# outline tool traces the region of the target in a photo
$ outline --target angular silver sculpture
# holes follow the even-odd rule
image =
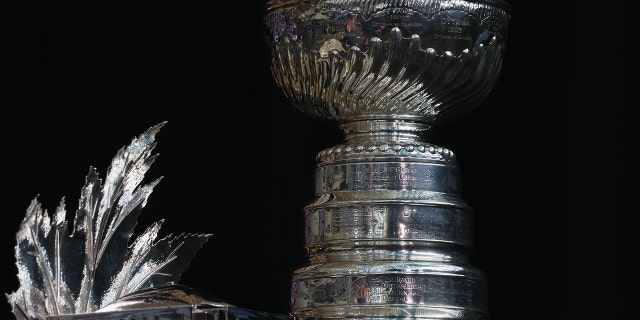
[[[156,240],[163,220],[154,223],[129,243],[141,211],[160,178],[146,185],[139,185],[157,156],[151,153],[155,147],[155,136],[165,123],[160,123],[132,140],[129,145],[120,149],[112,161],[103,184],[95,168],[91,167],[85,181],[71,231],[65,219],[66,211],[63,199],[52,217],[35,198],[31,203],[17,233],[15,252],[20,286],[16,292],[6,295],[17,320],[69,319],[56,317],[64,315],[87,315],[84,319],[115,319],[107,314],[89,315],[114,303],[120,299],[145,290],[150,291],[175,285],[196,253],[211,236],[210,234],[188,234],[172,235]]]
[[[179,285],[170,285],[161,287],[141,290],[130,294],[119,299],[115,302],[93,313],[55,316],[48,317],[47,320],[170,320],[288,320],[285,315],[240,308],[225,302],[218,297],[190,287]]]
[[[306,244],[310,264],[293,272],[291,291],[291,314],[298,319],[393,318],[449,319],[483,319],[489,317],[486,276],[469,262],[472,245],[472,210],[461,197],[460,173],[453,151],[424,141],[425,132],[431,127],[451,122],[476,107],[487,97],[500,75],[511,6],[501,0],[274,0],[267,3],[265,21],[272,58],[272,73],[276,82],[297,109],[316,119],[333,121],[345,131],[345,143],[318,152],[315,182],[316,197],[304,210],[306,221]]]

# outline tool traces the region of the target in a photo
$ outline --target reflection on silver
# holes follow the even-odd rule
[[[51,217],[35,198],[31,203],[19,228],[15,250],[20,286],[16,292],[6,295],[17,320],[44,320],[57,315],[88,314],[113,303],[124,296],[143,290],[161,287],[177,283],[197,251],[210,238],[211,234],[188,234],[172,235],[156,240],[163,220],[154,223],[130,242],[138,218],[149,196],[161,179],[139,186],[156,157],[152,152],[155,146],[155,136],[165,123],[160,123],[132,140],[128,146],[121,148],[112,160],[104,185],[95,168],[90,168],[83,188],[71,233],[68,229],[64,200]]]
[[[163,287],[141,290],[122,297],[115,302],[90,314],[65,315],[48,317],[47,320],[134,320],[155,319],[160,320],[164,319],[179,320],[288,320],[285,315],[276,314],[240,308],[225,302],[219,298],[208,293],[200,291],[190,287],[179,285],[169,285]]]
[[[453,119],[477,106],[487,96],[497,80],[501,70],[503,52],[505,48],[509,7],[503,0],[466,1],[454,0],[314,0],[272,0],[266,16],[273,57],[272,69],[275,80],[296,107],[312,117],[335,120],[342,123],[369,119],[364,125],[380,125],[369,120],[401,120],[428,123]],[[379,131],[372,127],[370,134]]]
[[[469,257],[472,247],[472,210],[461,198],[460,174],[454,152],[424,141],[423,136],[432,126],[445,124],[471,111],[487,97],[500,75],[511,7],[502,0],[273,0],[268,3],[264,21],[268,32],[267,40],[272,56],[271,70],[275,81],[296,108],[313,118],[334,122],[345,131],[345,143],[318,152],[315,186],[316,198],[304,208],[306,244],[310,264],[293,272],[291,291],[291,313],[299,319],[359,318],[485,319],[488,315],[487,283],[483,272],[470,264]]]

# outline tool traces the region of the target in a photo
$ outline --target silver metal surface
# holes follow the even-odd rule
[[[281,320],[287,320],[286,315],[276,314],[236,307],[211,294],[184,285],[168,285],[155,288],[140,290],[122,297],[113,303],[91,313],[50,316],[45,320],[145,320],[149,319],[160,320]]]
[[[93,166],[86,177],[71,231],[67,222],[64,201],[60,203],[52,217],[36,199],[32,200],[16,236],[15,254],[20,288],[6,296],[16,320],[75,319],[119,319],[116,315],[92,317],[92,313],[116,302],[128,295],[170,285],[176,284],[196,253],[212,234],[190,234],[168,235],[161,239],[156,239],[162,225],[162,220],[152,224],[132,239],[138,218],[150,195],[160,179],[145,185],[139,185],[155,159],[155,136],[165,123],[159,123],[133,139],[129,145],[121,148],[113,159],[103,182]]]
[[[345,131],[345,143],[318,152],[315,178],[316,198],[304,208],[306,245],[309,255],[309,264],[295,271],[292,277],[291,314],[299,319],[388,318],[452,319],[484,319],[488,317],[487,281],[483,273],[469,262],[473,247],[473,211],[461,197],[461,178],[453,151],[424,141],[424,134],[433,126],[445,124],[469,112],[483,101],[494,86],[501,72],[511,7],[504,1],[415,0],[411,1],[317,0],[276,0],[268,3],[265,20],[272,57],[271,67],[275,81],[297,109],[314,118],[332,121]]]
[[[275,80],[296,107],[312,117],[334,119],[341,123],[362,120],[396,120],[415,121],[428,124],[454,118],[467,112],[483,101],[497,81],[502,67],[501,59],[505,48],[509,15],[505,1],[416,0],[317,0],[313,1],[295,0],[271,1],[266,17],[273,56],[272,70]]]

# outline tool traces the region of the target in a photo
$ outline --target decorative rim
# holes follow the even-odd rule
[[[503,0],[462,0],[466,2],[477,3],[481,3],[497,7],[505,11],[510,14],[512,10],[511,4]],[[281,7],[296,4],[302,1],[309,1],[307,0],[271,0],[266,2],[267,10],[277,9]],[[423,0],[426,1],[433,1],[431,0]],[[346,0],[344,1],[350,1]]]

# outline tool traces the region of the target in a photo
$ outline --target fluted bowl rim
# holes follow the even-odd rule
[[[426,29],[426,24],[417,24],[417,32],[425,32],[423,40],[423,35],[387,25],[380,29],[366,28],[380,22],[378,13],[403,7],[404,2],[387,0],[338,0],[272,0],[273,7],[266,21],[273,33],[267,36],[273,48],[272,72],[279,85],[297,108],[316,119],[326,119],[341,122],[368,120],[405,120],[432,124],[446,122],[472,110],[484,99],[496,83],[501,69],[504,46],[508,32],[506,24],[510,16],[509,12],[494,5],[507,3],[501,0],[427,0],[405,1],[410,10],[405,17],[429,17],[421,22],[441,24],[434,17],[441,14],[448,19],[451,13],[452,19],[470,23],[462,35],[469,35],[467,47],[454,44],[459,38],[442,44],[437,29]],[[387,69],[383,75],[369,69],[359,75],[382,75],[371,82],[359,76],[355,85],[349,77],[373,65],[374,56],[373,52],[391,54],[397,49],[391,43],[406,43],[401,50],[410,50],[414,61],[421,63],[432,63],[437,67],[432,75],[423,69],[414,73],[414,78],[408,79]],[[323,11],[313,11],[308,8],[321,8],[327,12],[338,12],[335,26],[346,24],[360,16],[368,22],[357,29],[348,29],[339,35],[321,33],[317,39],[304,29],[309,27],[308,21],[323,21],[327,19]],[[391,88],[385,82],[390,79],[410,80],[405,88],[412,88],[411,101],[405,98],[380,101],[368,99],[368,93]],[[448,82],[461,89],[462,94],[451,95],[451,90],[444,88],[444,82],[464,75],[461,83]],[[472,71],[468,72],[452,65],[463,66],[463,60],[473,61]],[[371,59],[368,63],[352,59],[364,52]],[[377,95],[381,98],[403,95],[400,90],[391,89],[392,95]],[[393,61],[393,57],[377,55],[378,61]],[[371,51],[371,45],[383,43],[384,47],[377,51]],[[365,87],[374,89],[364,94],[357,93]],[[443,68],[449,71],[443,76],[437,72]],[[380,31],[390,29],[392,33],[385,33],[382,38]],[[343,64],[333,65],[334,61],[348,61]],[[283,44],[283,39],[288,39],[292,44]],[[440,7],[438,2],[452,5]],[[339,51],[336,59],[332,58],[332,54]],[[328,39],[335,41],[336,50]],[[475,3],[486,4],[481,6],[469,5]],[[352,6],[357,10],[349,11],[348,6]],[[346,10],[336,10],[344,5]],[[467,13],[459,8],[469,8]],[[293,7],[297,3],[301,3],[300,7]],[[348,43],[355,40],[357,45]],[[372,4],[382,4],[378,8]],[[416,57],[424,57],[420,62]],[[328,70],[334,71],[320,75]],[[366,2],[371,6],[362,6]]]
[[[504,10],[508,13],[511,13],[512,7],[510,3],[504,0],[455,0],[457,1],[461,1],[475,3],[480,3],[489,5],[494,6],[500,8]],[[276,8],[282,6],[286,6],[286,5],[298,3],[304,1],[311,1],[309,0],[267,0],[266,4],[268,8]],[[419,1],[435,1],[433,0],[416,0]],[[327,0],[314,0],[319,2],[322,1],[329,1]],[[442,0],[445,1],[455,1],[453,0]]]

